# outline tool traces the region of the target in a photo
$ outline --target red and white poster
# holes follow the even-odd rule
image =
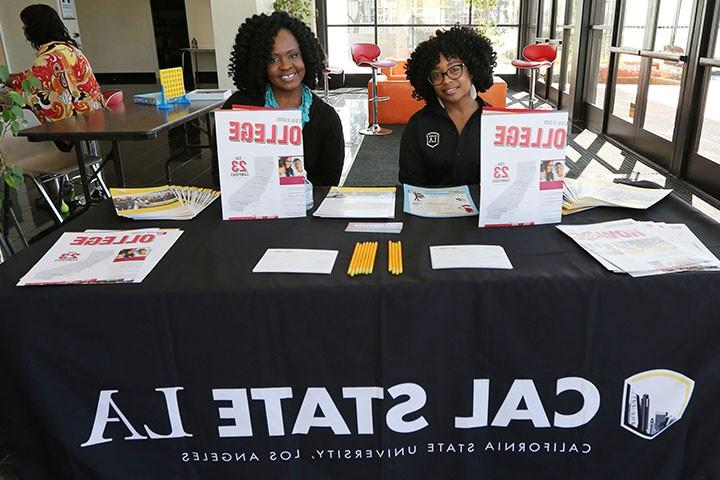
[[[242,220],[300,217],[306,216],[305,187],[306,172],[304,168],[301,114],[300,110],[254,109],[225,110],[216,112],[215,116],[221,191],[222,212],[224,220]]]
[[[481,177],[479,219],[479,227],[502,226],[514,226],[538,224],[559,223],[561,219],[563,187],[565,171],[565,149],[567,141],[568,113],[560,111],[538,111],[494,109],[484,109],[481,122]]]

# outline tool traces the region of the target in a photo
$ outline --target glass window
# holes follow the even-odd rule
[[[672,140],[677,107],[681,90],[680,83],[683,71],[683,65],[656,59],[651,59],[650,83],[648,88],[645,118],[643,127],[648,130],[668,140]]]
[[[497,0],[494,8],[480,8],[476,5],[473,5],[472,14],[472,24],[482,24],[488,19],[499,25],[519,25],[520,0]]]
[[[551,32],[552,8],[552,0],[543,0],[541,26],[542,24],[541,32],[540,36],[544,38],[552,38]]]
[[[401,1],[395,0],[378,0],[378,25],[387,24],[403,24],[452,25],[456,23],[468,24],[469,6],[465,0],[405,0]]]
[[[632,47],[640,49],[644,47],[644,39],[648,9],[648,0],[634,0],[631,2],[626,2],[624,16],[621,39],[621,45],[624,47]]]
[[[567,62],[566,75],[565,73],[563,92],[570,94],[570,81],[573,77],[573,65],[574,57],[573,59],[574,51],[573,47],[572,48],[567,49]],[[574,38],[574,29],[566,29],[565,38],[566,36],[565,44],[571,44],[567,42],[572,42]]]
[[[618,71],[616,79],[615,94],[614,102],[612,114],[633,124],[635,113],[636,100],[640,71],[640,57],[629,55],[618,55]]]
[[[710,79],[707,92],[701,133],[698,150],[699,154],[719,164],[720,164],[720,109],[713,107],[720,104],[720,68],[712,68],[710,75]],[[720,43],[716,43],[716,53],[717,47]]]
[[[720,58],[720,20],[719,23],[716,29],[716,35],[717,35],[715,48],[714,57],[716,58]]]
[[[654,50],[675,53],[685,53],[687,49],[693,2],[690,0],[661,0],[660,5]]]
[[[556,35],[561,35],[560,28],[565,24],[565,20],[566,0],[557,0],[556,17]]]
[[[519,27],[497,27],[498,35],[491,40],[497,56],[497,66],[494,72],[496,74],[512,74],[517,71],[511,64],[511,60],[518,58],[518,53],[517,46],[519,31]]]
[[[590,75],[585,100],[590,103],[600,108],[604,108],[604,101],[609,69],[611,39],[611,30],[593,30],[593,44],[591,54],[594,60],[594,70]]]
[[[352,59],[350,51],[350,46],[354,43],[375,43],[374,31],[374,27],[328,27],[329,64],[342,69],[347,73],[369,73],[368,68],[360,67],[356,66]],[[336,48],[336,46],[340,46],[345,48]]]
[[[328,25],[365,24],[373,24],[375,14],[374,7],[375,3],[374,0],[353,0],[337,1],[326,1],[327,9],[327,21]]]
[[[561,73],[561,67],[563,58],[563,48],[560,46],[558,46],[557,55],[552,67],[552,73],[551,86],[554,88],[559,89],[559,81]],[[547,71],[550,73],[550,70]]]

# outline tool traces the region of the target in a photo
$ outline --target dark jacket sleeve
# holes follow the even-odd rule
[[[320,133],[322,137],[319,142],[319,150],[317,160],[312,171],[308,171],[308,176],[313,185],[324,186],[335,186],[339,183],[343,168],[345,151],[342,124],[338,115],[334,108],[324,103],[322,99],[314,98],[314,102],[323,102],[319,119],[322,119]]]
[[[422,163],[422,154],[418,141],[417,122],[415,117],[412,117],[403,133],[400,146],[399,163],[399,182],[415,186],[424,186],[427,184],[426,173]]]

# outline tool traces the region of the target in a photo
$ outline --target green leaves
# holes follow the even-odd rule
[[[0,65],[0,82],[5,83],[9,77],[9,71],[7,66],[5,65]]]

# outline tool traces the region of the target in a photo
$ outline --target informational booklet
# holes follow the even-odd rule
[[[563,195],[563,214],[569,214],[600,206],[621,207],[639,209],[647,209],[664,198],[671,193],[672,189],[641,188],[634,186],[616,183],[610,180],[588,178],[580,179],[565,179]]]
[[[82,284],[133,283],[140,283],[159,262],[181,235],[183,231],[176,229],[144,229],[146,230],[65,232],[53,246],[29,272],[19,280],[18,286]]]
[[[232,110],[222,110],[215,113],[222,210],[223,220],[244,220],[301,217],[306,216],[305,190],[306,176],[303,155],[301,112],[296,109],[286,110],[253,108],[245,110],[236,107]]]
[[[482,245],[445,245],[443,246],[431,246],[430,251],[432,269],[482,268],[491,269],[513,269],[512,265],[509,260],[502,246]]]
[[[220,192],[211,189],[183,186],[166,185],[157,187],[141,188],[111,188],[110,190],[116,212],[119,216],[135,219],[174,220],[186,220],[194,218],[209,205],[218,198]]]
[[[558,223],[561,219],[563,183],[565,172],[565,150],[567,139],[568,114],[561,111],[521,111],[516,114],[513,110],[495,109],[484,109],[481,121],[481,160],[480,175],[481,179],[479,221],[479,227],[502,226],[513,226],[537,224]]]
[[[404,196],[404,212],[421,217],[440,218],[456,217],[477,215],[477,209],[470,193],[468,186],[464,186],[440,188],[424,188],[403,184]]]
[[[714,271],[720,269],[720,262],[684,224],[669,224],[650,222],[638,222],[632,219],[625,219],[616,221],[587,225],[561,225],[557,227],[570,237],[608,269],[614,272],[625,272],[635,277],[687,271]]]
[[[332,187],[323,201],[313,215],[317,217],[334,218],[394,218],[396,187]]]
[[[253,269],[253,273],[300,273],[329,274],[331,273],[338,254],[338,250],[294,249],[268,249]]]

